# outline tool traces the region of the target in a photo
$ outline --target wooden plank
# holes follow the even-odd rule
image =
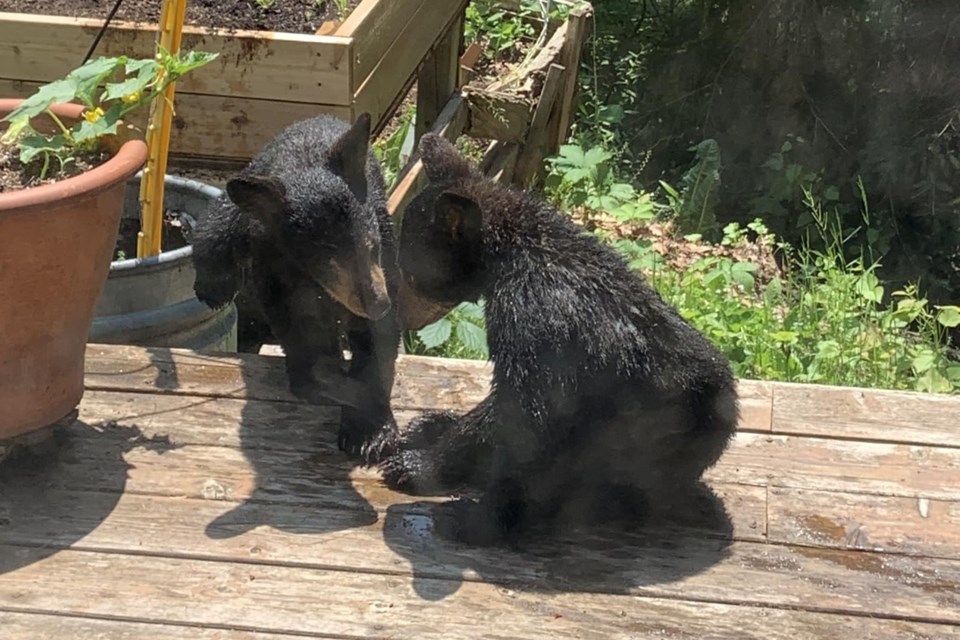
[[[254,399],[295,403],[300,402],[289,393],[282,359],[254,356],[212,357],[181,350],[95,345],[88,347],[85,371],[87,389],[98,390]],[[489,375],[480,378],[472,373],[483,371],[488,363],[464,361],[448,361],[412,356],[401,356],[394,386],[393,403],[395,409],[408,409],[472,407],[485,397],[489,388]]]
[[[544,161],[551,143],[548,139],[548,127],[552,113],[561,111],[557,108],[557,96],[566,81],[565,75],[573,74],[576,79],[576,73],[568,72],[565,67],[557,64],[551,64],[548,69],[522,152],[518,158],[515,179],[522,186],[538,184],[545,170]]]
[[[425,638],[481,637],[490,638],[574,638],[590,640],[617,640],[641,637],[685,637],[727,639],[797,640],[801,638],[852,637],[903,639],[958,637],[956,627],[901,620],[888,620],[779,609],[765,609],[656,598],[632,598],[614,595],[571,593],[529,593],[472,582],[460,584],[420,577],[413,588],[406,582],[387,576],[144,557],[132,564],[126,556],[67,551],[0,578],[0,598],[8,615],[53,613],[108,618],[113,623],[162,622],[241,631],[271,630],[324,637]],[[0,551],[28,556],[40,550],[5,548]],[[117,590],[116,584],[136,586]],[[84,588],[63,588],[83,583]]]
[[[408,86],[417,67],[427,54],[457,20],[464,10],[467,0],[449,0],[441,4],[433,1],[425,3],[415,12],[404,30],[385,52],[382,58],[355,92],[355,113],[370,112],[374,122],[379,124],[402,95],[404,88]]]
[[[202,28],[184,26],[182,49],[221,53],[218,60],[185,76],[178,84],[178,105],[181,93],[197,93],[224,97],[274,99],[281,96],[287,101],[317,104],[350,106],[353,96],[350,74],[350,66],[352,41],[348,38],[297,34],[239,31],[214,33]],[[0,12],[0,40],[6,45],[0,48],[0,78],[45,83],[61,78],[78,65],[101,25],[101,20]],[[94,55],[143,57],[152,58],[155,53],[157,26],[118,22],[111,25]]]
[[[464,134],[477,138],[510,142],[522,142],[527,134],[531,121],[531,100],[510,93],[469,90],[465,95],[470,109],[468,124]]]
[[[89,389],[196,395],[296,402],[286,387],[282,360],[278,357],[237,354],[203,354],[181,349],[159,349],[114,345],[89,345],[87,350],[86,383]],[[398,360],[393,402],[396,409],[434,409],[467,410],[481,401],[488,394],[492,364],[482,361],[432,358],[402,355]],[[737,388],[741,399],[741,429],[749,431],[769,431],[770,387],[768,383],[740,381]]]
[[[870,440],[960,447],[960,397],[943,395],[811,385],[776,383],[774,387],[773,419],[774,429],[778,433],[864,439]]]
[[[480,164],[481,171],[496,182],[508,184],[512,181],[517,159],[520,152],[520,145],[516,143],[506,143],[499,141],[494,141],[489,146]]]
[[[336,426],[319,423],[312,433],[302,435],[302,428],[286,431],[286,421],[259,422],[242,414],[234,436],[223,436],[222,420],[207,423],[184,419],[184,413],[148,411],[144,418],[134,416],[114,424],[90,426],[90,410],[83,408],[87,423],[80,422],[70,430],[70,438],[55,467],[11,482],[40,483],[45,493],[55,489],[187,498],[233,503],[248,501],[272,505],[293,504],[314,509],[339,509],[350,511],[358,522],[370,522],[376,509],[380,511],[410,498],[385,489],[375,469],[357,468],[338,451],[335,442]],[[762,488],[715,483],[714,488],[724,497],[735,528],[746,539],[763,539],[767,496]],[[50,507],[39,512],[44,518]],[[222,444],[236,444],[240,450]]]
[[[432,130],[446,105],[458,87],[459,75],[459,60],[463,37],[463,17],[458,17],[450,26],[446,33],[427,55],[421,64],[417,77],[417,102],[415,122],[415,139],[419,140],[424,134]]]
[[[781,488],[771,488],[769,492],[768,515],[768,533],[771,541],[795,543],[834,548],[885,551],[960,560],[960,500],[949,501],[887,496],[868,496],[842,493]]]
[[[395,44],[400,34],[407,30],[408,26],[424,5],[431,1],[433,5],[450,4],[450,0],[363,0],[344,21],[337,31],[337,36],[353,38],[354,67],[353,90],[358,89],[382,60],[390,47]]]
[[[760,486],[779,487],[952,501],[960,499],[960,452],[956,449],[777,435],[768,435],[740,432],[717,466],[707,472],[706,477],[714,481],[752,484]]]
[[[553,139],[549,141],[548,154],[555,154],[568,134],[576,108],[575,101],[578,84],[581,56],[588,32],[588,24],[593,14],[592,6],[584,5],[571,10],[568,17],[569,27],[560,59],[560,63],[568,70],[559,102],[560,108],[556,133]]]
[[[144,640],[148,638],[152,640],[292,640],[305,637],[324,637],[316,635],[311,636],[278,634],[263,632],[244,631],[226,628],[203,628],[139,622],[129,622],[105,619],[70,617],[52,614],[14,613],[0,610],[0,626],[4,631],[4,640],[35,640],[39,638],[57,639]]]
[[[224,97],[184,93],[177,91],[175,110],[171,132],[171,153],[177,156],[232,158],[242,160],[249,160],[286,127],[300,120],[325,113],[346,119],[351,117],[350,107],[337,107],[293,102]],[[0,80],[0,93],[12,97],[29,97],[40,84]],[[132,119],[135,124],[145,127],[147,115],[145,111]]]
[[[569,534],[567,539],[545,539],[533,549],[505,551],[499,569],[494,551],[459,546],[434,537],[435,522],[432,501],[398,502],[366,510],[326,507],[314,501],[237,503],[233,501],[136,494],[109,495],[97,491],[50,488],[0,495],[0,505],[10,523],[0,526],[0,544],[86,551],[203,559],[410,576],[410,568],[442,579],[511,582],[539,588],[549,586],[551,574],[561,565],[573,572],[575,560],[582,555],[575,547],[587,540],[591,550],[585,560],[603,565],[605,574],[628,547],[640,556],[660,554],[666,546],[717,549],[726,542],[701,543],[705,536],[728,538],[719,531],[692,527],[649,526],[626,537],[613,533]],[[587,591],[611,591],[615,583],[598,574],[566,586]],[[0,575],[22,564],[0,561]],[[756,502],[757,490],[741,492],[742,498]],[[664,562],[678,562],[678,550],[664,556]],[[411,535],[412,527],[421,530],[420,536]],[[756,542],[761,536],[746,531]],[[634,561],[636,572],[642,562]]]
[[[404,170],[399,175],[388,201],[388,210],[396,220],[395,224],[399,225],[402,220],[402,211],[423,187],[427,179],[420,160],[418,154],[414,153]],[[462,132],[467,122],[468,111],[466,103],[462,96],[456,92],[439,116],[432,131],[448,140],[454,141]]]
[[[883,617],[957,625],[960,620],[960,565],[955,561],[739,542],[727,547],[718,542],[683,537],[666,544],[637,541],[611,551],[606,540],[579,540],[580,546],[548,543],[526,552],[455,546],[433,537],[428,515],[396,513],[397,522],[385,519],[387,530],[370,537],[396,560],[388,571],[372,562],[363,545],[351,554],[352,539],[371,528],[352,528],[325,535],[332,544],[305,564],[263,562],[259,545],[238,550],[251,560],[233,563],[138,552],[136,563],[125,553],[67,550],[52,554],[50,548],[0,545],[0,554],[13,569],[0,576],[0,601],[35,611],[59,610],[69,614],[99,614],[113,604],[116,618],[150,619],[151,610],[161,622],[223,623],[217,616],[207,618],[207,611],[233,612],[239,627],[272,628],[285,632],[356,633],[361,629],[290,626],[278,620],[289,620],[294,611],[284,609],[271,625],[243,619],[241,609],[258,609],[274,599],[302,606],[305,594],[323,594],[325,616],[308,616],[310,620],[329,619],[345,625],[368,608],[349,605],[373,599],[394,604],[389,613],[396,633],[411,622],[403,612],[421,608],[425,599],[444,600],[450,618],[479,625],[489,615],[510,619],[510,629],[524,636],[526,606],[538,600],[549,607],[563,607],[577,601],[612,620],[625,608],[636,609],[643,600],[624,600],[620,594],[650,598],[674,598],[721,604],[807,609],[838,614]],[[119,545],[166,546],[153,529],[140,531],[141,540],[120,536]],[[114,590],[116,584],[137,584],[151,595],[116,593],[101,604],[100,589]],[[528,599],[520,609],[512,598],[496,598],[497,585],[512,586],[511,596]],[[185,612],[182,599],[202,595],[206,606]],[[62,585],[82,582],[88,588],[63,590]],[[127,571],[139,571],[139,580],[131,582]],[[225,587],[222,601],[213,585]],[[350,563],[347,571],[337,567],[344,560]],[[348,609],[351,616],[336,615]]]

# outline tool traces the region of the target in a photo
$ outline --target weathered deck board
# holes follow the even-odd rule
[[[723,462],[707,472],[707,477],[715,481],[740,482],[770,486],[841,491],[860,494],[871,494],[949,500],[960,500],[960,449],[779,435],[738,433],[734,442],[722,458]]]
[[[883,620],[795,610],[769,609],[645,598],[628,604],[636,612],[625,625],[624,633],[607,636],[610,640],[649,638],[653,639],[688,638],[719,640],[822,640],[826,638],[863,638],[871,640],[947,640],[960,637],[957,627],[893,620]],[[290,640],[294,638],[353,638],[345,635],[330,636],[317,633],[278,634],[238,629],[239,625],[198,627],[115,620],[105,620],[0,611],[0,625],[4,630],[4,640],[34,640],[38,638],[121,638],[125,640],[143,640],[147,638],[162,640]],[[478,629],[466,637],[492,639],[517,636]],[[588,630],[595,626],[587,611],[575,619]],[[610,612],[615,616],[626,615],[626,610]],[[592,634],[583,634],[581,638],[598,637]],[[392,639],[403,636],[388,634]]]
[[[808,544],[817,546],[880,551],[892,551],[917,555],[960,559],[960,500],[948,501],[887,496],[863,495],[832,492],[774,488],[769,491],[767,518],[769,540],[774,542]]]
[[[162,624],[120,621],[90,618],[66,617],[58,615],[27,613],[15,613],[0,611],[0,628],[4,629],[4,640],[34,640],[38,638],[59,639],[87,639],[160,640],[294,640],[305,636],[209,628],[204,629],[192,626],[178,626]]]
[[[287,392],[280,358],[210,356],[177,351],[95,346],[88,349],[88,390],[79,417],[54,457],[42,464],[0,468],[0,626],[5,640],[52,637],[286,640],[293,638],[634,638],[800,639],[809,638],[932,639],[960,638],[960,457],[942,413],[959,406],[954,399],[935,399],[936,410],[922,406],[923,397],[908,397],[914,422],[881,392],[870,392],[869,412],[847,407],[850,424],[817,403],[815,389],[743,381],[741,431],[708,480],[723,500],[733,526],[646,527],[632,534],[575,534],[520,550],[469,548],[434,536],[438,498],[416,499],[386,490],[373,469],[355,469],[334,446],[339,409],[298,404]],[[426,408],[466,409],[487,393],[489,364],[402,358],[394,398],[400,423]],[[856,390],[824,390],[861,403]],[[803,416],[806,394],[815,409]],[[895,425],[884,442],[884,424]]]
[[[953,396],[779,383],[775,387],[774,419],[778,432],[831,437],[841,437],[943,446],[960,447],[960,398]]]
[[[124,496],[106,523],[75,544],[73,549],[192,559],[202,558],[273,566],[408,576],[411,566],[415,575],[457,582],[465,578],[536,591],[561,589],[585,593],[619,593],[725,603],[792,607],[800,605],[823,611],[960,622],[960,561],[740,542],[727,543],[679,535],[664,543],[644,536],[630,536],[626,553],[603,538],[591,537],[573,544],[547,543],[533,552],[473,549],[447,543],[432,536],[432,520],[424,510],[396,506],[374,524],[344,510],[334,513],[271,505],[245,510],[235,522],[224,516],[235,504]],[[49,554],[49,547],[67,544],[77,536],[71,525],[87,531],[93,523],[72,522],[68,514],[50,510],[66,519],[56,525],[49,519],[23,525],[22,533]],[[77,494],[66,494],[54,503],[64,510],[83,501]]]
[[[413,577],[259,564],[213,562],[182,558],[139,556],[135,562],[125,555],[66,550],[48,557],[43,549],[0,546],[0,554],[8,554],[25,565],[15,573],[19,580],[0,576],[0,602],[8,602],[7,610],[57,611],[83,615],[107,615],[122,620],[224,625],[285,632],[374,637],[466,637],[483,628],[485,637],[528,637],[593,638],[624,637],[639,624],[650,625],[643,597],[565,590],[560,582],[550,587],[548,596],[538,591],[471,581],[454,581],[423,575]],[[869,568],[855,569],[798,554],[783,567],[772,565],[779,560],[762,554],[740,558],[744,565],[731,566],[730,582],[700,589],[703,574],[673,582],[635,589],[650,596],[738,605],[748,584],[747,599],[789,608],[806,607],[829,613],[841,613],[847,606],[859,615],[906,614],[905,620],[955,622],[960,616],[955,594],[945,591],[954,574],[944,575],[942,583],[933,577],[916,579],[919,587],[876,578]],[[670,580],[670,570],[653,560],[643,579],[654,581]],[[63,589],[79,580],[90,586],[83,590]],[[506,635],[498,636],[493,628],[503,629]],[[932,568],[925,573],[934,576],[939,569]],[[684,559],[688,567],[697,557]]]

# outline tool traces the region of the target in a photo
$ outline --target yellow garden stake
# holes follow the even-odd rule
[[[164,178],[166,170],[175,91],[175,83],[170,83],[166,89],[164,96],[152,103],[147,130],[148,160],[143,172],[140,191],[141,217],[141,230],[138,235],[137,254],[138,259],[160,255],[163,217]],[[159,46],[171,55],[179,52],[187,0],[164,0],[160,23]]]

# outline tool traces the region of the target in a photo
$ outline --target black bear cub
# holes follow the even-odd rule
[[[369,446],[378,434],[386,437],[395,427],[389,402],[400,335],[395,299],[399,282],[396,245],[386,205],[386,189],[379,165],[369,146],[370,117],[363,113],[353,125],[326,115],[292,124],[260,152],[243,171],[226,183],[226,194],[212,204],[193,231],[196,295],[212,308],[228,304],[239,293],[252,302],[284,350],[290,390],[308,401],[322,402],[333,397],[350,399],[343,411],[338,443],[345,452],[371,454]],[[323,359],[339,362],[344,334],[352,355],[348,375],[355,381],[354,392],[337,394],[320,386],[313,368]]]
[[[493,371],[491,394],[468,414],[430,413],[415,419],[395,444],[397,449],[380,464],[387,484],[412,493],[429,493],[466,487],[482,489],[482,498],[453,502],[457,535],[467,542],[490,543],[510,540],[530,527],[604,521],[629,525],[659,510],[672,513],[703,502],[702,474],[723,454],[740,416],[734,378],[725,357],[656,293],[620,256],[544,201],[496,183],[475,171],[444,139],[427,134],[419,147],[429,184],[404,212],[400,237],[400,271],[416,294],[447,306],[483,297]]]

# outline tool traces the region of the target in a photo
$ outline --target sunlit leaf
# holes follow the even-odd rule
[[[442,345],[448,341],[452,333],[452,324],[450,320],[446,318],[442,318],[436,322],[421,329],[417,333],[419,338],[428,349],[436,348]]]
[[[468,321],[463,321],[457,324],[456,330],[456,334],[458,338],[467,349],[484,353],[487,352],[486,332],[480,327]]]

